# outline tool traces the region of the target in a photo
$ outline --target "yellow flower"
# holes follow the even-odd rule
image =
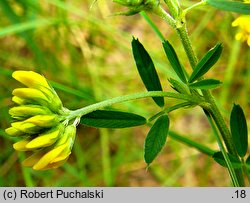
[[[38,149],[38,148],[50,146],[56,142],[59,137],[60,137],[64,130],[64,126],[63,124],[59,124],[59,125],[46,131],[43,133],[39,134],[36,138],[32,139],[29,143],[27,143],[25,147],[30,150],[31,149]]]
[[[17,130],[22,132],[24,133],[31,134],[35,134],[41,131],[42,129],[42,127],[37,126],[34,124],[22,121],[17,121],[19,122],[14,122],[11,124],[13,128],[17,129]]]
[[[38,104],[43,105],[49,107],[52,111],[57,112],[61,110],[62,108],[62,104],[60,99],[57,94],[53,88],[48,82],[45,77],[35,72],[31,71],[14,71],[12,75],[13,78],[20,82],[24,85],[28,87],[29,88],[22,88],[16,89],[13,91],[13,95],[19,97],[17,98],[13,98],[13,101],[18,104],[24,104],[38,102]],[[47,106],[46,104],[47,101]]]
[[[63,107],[60,99],[54,90],[43,76],[32,71],[16,71],[12,74],[14,78],[27,87],[25,88],[17,88],[13,90],[13,97],[12,99],[18,106],[13,107],[8,111],[14,120],[9,128],[4,131],[11,136],[15,136],[20,138],[21,140],[13,144],[13,148],[18,151],[30,151],[34,153],[23,161],[23,165],[33,167],[34,170],[45,170],[58,167],[65,163],[70,155],[76,133],[76,127],[78,119],[74,121],[68,120],[67,117],[69,113],[69,110]]]
[[[235,35],[235,39],[241,41],[246,41],[249,47],[250,45],[250,15],[243,15],[239,17],[234,21],[233,20],[232,26],[235,27],[239,27],[239,32]],[[249,4],[250,2],[250,0],[245,0],[244,2],[247,4]]]
[[[65,128],[65,129],[63,133],[57,141],[53,146],[54,147],[38,151],[23,161],[24,166],[29,166],[33,167],[34,170],[44,170],[52,168],[56,168],[60,166],[64,163],[65,163],[71,153],[71,151],[74,141],[76,132],[76,128],[74,125],[70,125]],[[21,143],[16,144],[20,149],[21,150],[25,151],[29,149],[27,149],[30,142],[25,142]]]
[[[5,132],[10,135],[13,136],[21,136],[22,134],[22,137],[25,133],[13,127],[8,127],[10,128],[5,129]]]
[[[41,75],[35,72],[31,71],[15,71],[14,73],[13,71],[12,77],[26,86],[32,88],[38,88],[38,90],[40,86],[47,87],[49,89],[51,88],[46,79]]]

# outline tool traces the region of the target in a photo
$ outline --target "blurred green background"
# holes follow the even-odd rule
[[[230,180],[226,169],[213,162],[212,158],[208,157],[189,147],[168,138],[166,146],[147,171],[143,158],[143,142],[150,127],[143,126],[126,129],[96,129],[78,125],[77,136],[71,157],[63,167],[48,171],[35,171],[29,168],[23,168],[20,163],[25,157],[23,153],[18,153],[12,148],[13,140],[4,131],[10,124],[11,120],[7,110],[12,106],[11,97],[12,90],[19,85],[11,76],[13,70],[34,70],[46,76],[51,82],[66,107],[70,109],[75,109],[110,98],[132,93],[146,91],[136,70],[131,51],[130,44],[132,36],[138,37],[150,54],[154,61],[165,91],[172,91],[167,80],[170,77],[175,77],[165,56],[159,39],[150,27],[139,14],[129,17],[112,15],[125,9],[107,0],[100,0],[90,9],[93,0],[0,0],[0,136],[0,186],[230,186]],[[231,27],[231,23],[238,16],[233,14],[219,11],[207,6],[188,14],[188,25],[194,47],[199,57],[218,42],[223,42],[224,50],[221,58],[213,70],[208,73],[209,77],[214,77],[224,82],[222,86],[213,92],[227,121],[233,102],[240,104],[244,110],[249,122],[250,116],[249,84],[250,74],[250,49],[246,44],[233,40],[237,29]],[[205,117],[199,108],[174,111],[170,114],[171,122],[170,129],[217,150],[217,145]],[[144,99],[113,106],[114,108],[139,114],[148,118],[158,112],[158,108],[151,99]],[[183,48],[175,32],[159,18],[155,16],[150,16],[165,36],[174,46],[177,51],[183,65],[189,67]],[[182,6],[189,6],[193,2],[182,0]],[[166,105],[173,105],[176,101],[168,98]]]

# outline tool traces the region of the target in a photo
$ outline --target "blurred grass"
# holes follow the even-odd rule
[[[75,109],[104,99],[145,90],[136,71],[131,52],[130,43],[132,35],[139,38],[154,60],[160,76],[164,90],[171,91],[167,79],[174,76],[172,71],[161,47],[161,42],[143,18],[138,15],[129,17],[111,15],[124,9],[108,1],[101,0],[89,10],[92,0],[83,1],[77,0],[72,1],[48,0],[39,1],[27,0],[18,1],[12,0],[0,0],[0,44],[0,145],[0,186],[228,186],[230,182],[226,170],[217,165],[211,158],[201,154],[195,150],[173,140],[169,138],[167,146],[146,172],[146,165],[143,160],[143,143],[148,130],[148,126],[117,130],[95,129],[82,126],[78,126],[77,137],[72,154],[67,164],[60,168],[50,171],[34,171],[28,168],[23,168],[20,163],[24,158],[24,154],[17,153],[12,149],[13,140],[3,130],[9,126],[11,119],[8,114],[8,110],[13,104],[11,100],[11,91],[18,85],[11,77],[12,71],[21,69],[38,71],[47,77],[58,92],[65,106],[71,109]],[[209,77],[214,77],[226,82],[221,88],[214,91],[216,97],[223,113],[228,118],[233,101],[242,105],[249,120],[250,111],[249,104],[250,52],[249,47],[234,40],[234,34],[236,30],[231,27],[231,23],[236,16],[209,8],[190,13],[188,17],[188,25],[190,29],[191,37],[199,57],[218,41],[223,43],[224,49],[222,57],[214,69],[209,73]],[[218,149],[208,124],[200,108],[182,110],[171,113],[171,130],[189,137],[214,149]],[[116,105],[114,108],[132,112],[148,117],[152,116],[159,110],[150,99]],[[157,25],[163,34],[174,46],[180,56],[182,64],[189,67],[186,56],[174,31],[155,16],[150,16]],[[167,100],[167,105],[173,105],[175,100]],[[187,6],[191,1],[181,1]]]

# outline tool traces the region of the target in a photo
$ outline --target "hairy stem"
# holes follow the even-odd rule
[[[214,99],[210,91],[208,90],[203,90],[202,92],[206,101],[210,104],[210,112],[214,120],[216,125],[219,130],[225,144],[229,153],[237,157],[238,157],[236,150],[234,146],[231,134],[221,113],[218,108]],[[190,41],[185,23],[184,19],[182,25],[184,26],[179,27],[176,29],[178,34],[180,38],[191,66],[194,70],[194,68],[198,61],[195,53],[192,47],[191,41]],[[244,186],[244,180],[242,170],[235,170],[237,175],[237,177],[241,186]]]
[[[66,119],[71,120],[77,117],[80,117],[86,114],[102,108],[110,106],[114,104],[120,103],[137,99],[139,99],[151,97],[166,97],[179,99],[188,101],[192,103],[197,104],[204,103],[204,100],[200,97],[188,95],[179,94],[170,92],[156,91],[151,91],[143,93],[138,93],[117,97],[110,99],[105,100],[101,102],[90,105],[77,110],[71,111],[69,115],[67,115]]]

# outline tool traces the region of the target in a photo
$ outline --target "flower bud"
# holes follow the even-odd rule
[[[10,135],[13,136],[21,136],[25,135],[25,133],[13,127],[8,127],[10,128],[5,129],[5,132]]]
[[[42,127],[40,127],[32,123],[28,123],[24,121],[20,122],[15,122],[11,124],[13,128],[14,128],[24,133],[33,134],[39,133],[42,129]]]
[[[16,88],[18,89],[14,89],[12,93],[13,95],[18,97],[24,100],[25,103],[28,103],[33,104],[33,103],[42,105],[47,106],[47,104],[49,101],[47,97],[39,90],[31,88]]]
[[[49,106],[48,106],[53,112],[58,113],[63,107],[62,103],[56,92],[55,92],[53,88],[49,89],[42,87],[39,89],[45,94],[48,99],[49,97]]]
[[[17,96],[13,96],[12,99],[12,101],[19,105],[23,105],[27,104],[27,100],[26,102],[25,99],[23,99]]]
[[[21,117],[26,118],[37,115],[41,115],[52,114],[52,113],[47,107],[36,105],[22,105],[20,106],[14,107],[9,110],[9,114],[13,117]]]
[[[44,154],[44,149],[40,149],[42,150],[38,150],[33,154],[24,160],[22,163],[24,166],[31,167],[35,164],[41,159]]]
[[[39,74],[35,72],[31,71],[15,71],[14,73],[13,71],[12,77],[26,86],[31,88],[35,88],[40,89],[37,87],[41,86],[45,87],[50,88],[50,86],[47,81],[46,78]]]
[[[47,99],[43,98],[44,99],[47,101],[48,101],[50,109],[55,112],[59,112],[60,109],[62,109],[62,103],[60,99],[56,93],[53,88],[48,82],[45,77],[35,72],[31,71],[15,71],[14,73],[13,71],[12,77],[23,84],[28,87],[30,87],[26,89],[36,89],[40,91],[45,95]],[[37,103],[43,105],[44,105],[44,101],[43,103]],[[37,94],[38,98],[40,97]]]
[[[46,127],[46,128],[55,126],[59,124],[59,120],[58,115],[54,114],[50,115],[37,115],[27,119],[23,122],[28,123],[30,123],[40,127]]]
[[[29,142],[31,140],[27,139],[24,139],[26,140],[22,140],[17,142],[13,144],[13,148],[18,151],[25,151],[30,150],[26,148],[26,146]]]
[[[67,146],[67,143],[64,144],[59,146],[58,146],[55,148],[46,153],[33,167],[34,170],[40,170],[44,169],[47,165],[57,157],[64,151]]]
[[[75,137],[76,132],[76,128],[74,125],[70,125],[65,128],[65,129],[63,133],[57,141],[53,146],[53,148],[48,148],[44,150],[42,150],[36,153],[24,160],[23,164],[27,166],[33,166],[34,171],[35,170],[44,170],[52,168],[56,168],[60,166],[64,163],[65,163],[71,153],[71,151]],[[29,148],[29,144],[25,144],[25,148]],[[30,143],[32,142],[31,140]]]
[[[25,147],[29,149],[36,149],[38,148],[50,146],[56,142],[59,137],[60,137],[64,130],[64,126],[63,124],[59,124],[59,125],[41,134],[37,137],[31,140]]]

